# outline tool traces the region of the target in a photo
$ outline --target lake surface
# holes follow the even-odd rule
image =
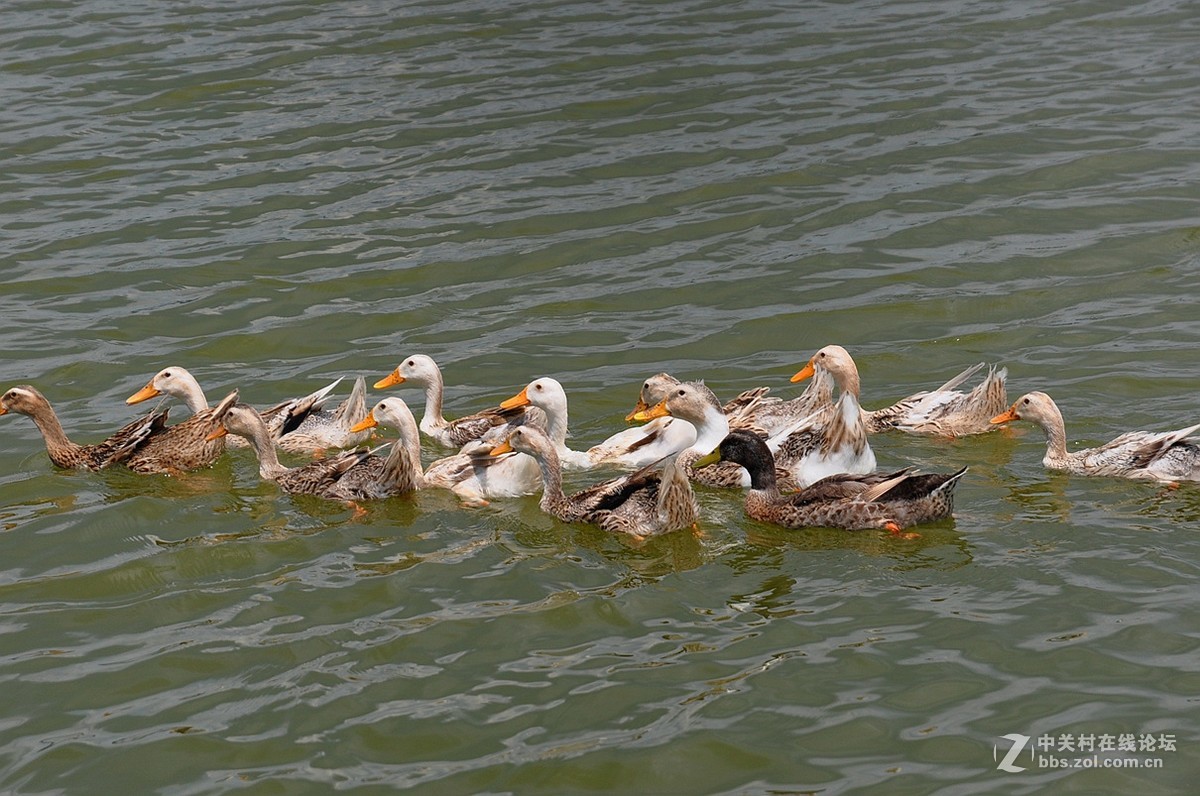
[[[723,398],[757,385],[790,398],[788,378],[823,344],[842,343],[856,356],[869,409],[936,385],[978,360],[1008,366],[1010,400],[1037,388],[1059,400],[1073,446],[1096,444],[1131,429],[1169,430],[1196,423],[1200,223],[1200,8],[1193,2],[563,2],[17,2],[0,8],[0,387],[30,382],[47,394],[75,439],[94,442],[138,414],[122,401],[168,364],[189,368],[215,399],[232,387],[261,407],[348,374],[380,378],[409,353],[431,354],[444,368],[451,417],[494,405],[540,375],[556,376],[571,396],[572,446],[583,449],[621,428],[644,377],[661,370],[706,381]],[[875,437],[880,467],[969,468],[953,519],[922,527],[918,540],[873,533],[783,531],[745,519],[738,494],[703,489],[701,534],[675,533],[638,545],[546,518],[532,496],[468,510],[440,491],[379,503],[359,518],[343,505],[288,497],[260,480],[247,450],[185,477],[55,471],[26,417],[0,417],[0,791],[8,793],[385,793],[899,793],[1184,793],[1200,772],[1200,489],[1046,473],[1042,434],[1030,424],[959,440]],[[1041,757],[1088,758],[1087,742],[1142,745],[1098,754],[1092,768],[1052,768]],[[1008,734],[1029,737],[1007,772]],[[395,389],[415,408],[421,393]]]

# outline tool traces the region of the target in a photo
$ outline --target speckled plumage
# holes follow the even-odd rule
[[[1128,432],[1103,445],[1074,452],[1067,452],[1065,425],[1061,412],[1051,397],[1043,392],[1031,392],[1017,399],[1009,410],[992,418],[991,423],[997,424],[1024,419],[1038,424],[1047,435],[1047,450],[1042,462],[1045,468],[1079,474],[1165,481],[1200,481],[1200,446],[1186,438],[1200,431],[1200,424],[1169,432]]]
[[[745,499],[745,512],[754,519],[791,528],[832,527],[854,530],[887,528],[894,531],[917,524],[952,516],[954,487],[967,469],[947,474],[912,474],[910,469],[888,474],[875,473],[830,475],[793,494],[781,495],[774,478],[775,470],[769,448],[754,435],[741,430],[730,433],[718,448],[716,455],[722,460],[737,461],[751,473],[751,487]]]
[[[232,433],[247,439],[258,457],[260,478],[275,481],[284,491],[294,494],[304,494],[339,500],[350,500],[360,496],[341,486],[340,482],[358,466],[367,461],[371,454],[366,448],[347,451],[294,468],[289,468],[280,464],[276,448],[264,421],[256,410],[249,406],[235,403],[218,416],[214,436]]]
[[[216,427],[216,417],[237,401],[238,393],[235,389],[230,393],[213,409],[204,409],[186,420],[153,433],[148,440],[128,457],[123,463],[132,470],[144,473],[177,473],[212,466],[225,450],[224,439],[209,439],[210,432]]]
[[[81,445],[69,440],[48,400],[35,388],[29,385],[19,385],[8,390],[0,399],[0,415],[15,412],[29,416],[42,434],[50,460],[56,466],[68,469],[100,469],[124,462],[142,447],[154,434],[163,432],[168,414],[167,409],[157,410],[126,425],[101,442],[89,445]]]
[[[281,404],[268,410],[264,415],[269,427],[277,425],[276,446],[288,452],[310,454],[331,448],[340,449],[362,444],[369,440],[371,432],[354,432],[350,430],[367,415],[365,378],[356,377],[351,394],[332,411],[323,409],[324,395],[315,401],[310,401],[312,396]],[[330,390],[338,383],[339,379],[325,389]],[[283,415],[282,420],[276,420],[277,415]]]
[[[329,448],[341,448],[359,444],[369,439],[369,434],[350,434],[349,428],[366,416],[366,381],[359,376],[349,397],[333,411],[325,411],[324,405],[328,395],[343,379],[338,379],[321,389],[305,396],[285,400],[260,413],[272,439],[278,447],[289,452],[309,454]],[[133,404],[164,394],[180,399],[197,415],[209,408],[203,388],[191,373],[181,366],[171,366],[160,371],[141,389],[126,399],[126,403]],[[250,444],[237,435],[220,444],[240,447]]]
[[[877,433],[894,429],[908,433],[952,437],[985,433],[995,428],[989,419],[1007,407],[1006,379],[1008,370],[991,366],[985,378],[968,393],[959,392],[956,388],[984,367],[985,363],[976,363],[935,390],[915,394],[883,409],[863,413],[868,432]]]
[[[509,455],[514,452],[532,456],[538,463],[543,483],[542,510],[566,522],[586,522],[595,524],[607,531],[639,538],[694,526],[699,510],[689,482],[678,464],[678,456],[668,457],[665,461],[652,463],[634,472],[601,482],[568,496],[563,493],[561,465],[555,445],[543,432],[532,427],[514,429],[505,443],[493,449],[493,456]]]

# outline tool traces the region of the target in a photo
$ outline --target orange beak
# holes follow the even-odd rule
[[[218,425],[215,429],[206,436],[205,441],[212,441],[220,438],[226,436],[228,432],[224,425]]]
[[[349,429],[351,433],[357,433],[378,426],[378,421],[374,416],[372,411],[363,419],[354,425]]]
[[[0,406],[0,415],[6,414],[9,410],[5,407],[1,405]]]
[[[666,405],[666,400],[662,400],[655,406],[645,410],[637,411],[632,415],[632,419],[639,422],[643,422],[657,418],[667,416],[671,414]]]
[[[401,375],[398,368],[387,376],[377,382],[373,385],[375,389],[382,389],[397,385],[405,382],[405,377]]]
[[[500,403],[500,408],[504,409],[508,409],[531,405],[527,392],[527,388],[523,388],[518,394]]]
[[[508,453],[514,452],[509,440],[506,439],[505,441],[497,445],[490,450],[489,455],[494,457]]]
[[[126,399],[126,404],[130,406],[161,395],[160,391],[154,387],[152,383],[148,383],[147,385]]]
[[[804,368],[791,377],[790,382],[794,383],[802,381],[811,377],[816,373],[811,358]]]
[[[625,418],[626,422],[633,422],[638,414],[646,411],[650,409],[649,405],[639,397],[639,398],[634,408]]]
[[[1015,406],[1005,412],[992,417],[989,422],[992,424],[997,424],[1009,422],[1021,419],[1017,413]]]

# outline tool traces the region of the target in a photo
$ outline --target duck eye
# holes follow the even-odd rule
[[[1029,405],[1031,402],[1029,398],[1025,398],[1024,400],[1023,398],[1023,404],[1025,405]]]
[[[415,365],[415,361],[411,360],[410,360],[405,364],[410,367],[416,366]]]

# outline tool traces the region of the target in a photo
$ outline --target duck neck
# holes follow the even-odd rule
[[[448,424],[443,415],[444,389],[444,383],[440,370],[435,368],[429,375],[425,384],[425,404],[420,427],[428,433],[432,430],[445,428]]]
[[[833,370],[826,368],[819,367],[818,370],[825,370],[834,384],[840,389],[843,395],[849,393],[858,401],[860,394],[860,379],[856,365],[852,362],[847,362],[843,366]]]
[[[56,461],[59,457],[79,451],[82,447],[68,438],[56,414],[48,404],[40,411],[29,415],[43,436],[47,450],[52,461]]]
[[[729,433],[729,424],[726,415],[718,407],[706,407],[704,415],[696,425],[697,436],[695,442],[681,454],[683,464],[689,464],[695,459],[703,456],[713,451]],[[683,456],[689,452],[694,452],[695,456]]]
[[[828,371],[823,368],[815,373],[811,381],[803,393],[797,398],[793,400],[799,411],[808,414],[833,404],[834,381]]]
[[[259,422],[254,424],[254,428],[249,440],[259,460],[259,472],[262,479],[275,480],[291,470],[279,462],[277,451],[265,423]]]
[[[855,455],[861,454],[867,445],[867,437],[861,408],[856,395],[850,392],[843,392],[835,406],[826,434],[823,449],[827,453],[850,444]]]
[[[197,414],[209,407],[204,391],[195,378],[188,374],[187,378],[183,380],[183,389],[176,397],[180,398],[192,413]]]
[[[543,450],[536,458],[540,471],[543,484],[543,494],[539,505],[543,511],[561,519],[564,514],[564,510],[568,502],[563,490],[561,465],[557,452],[553,450]]]
[[[421,454],[419,434],[415,419],[406,411],[398,421],[399,439],[394,443],[384,466],[384,478],[395,485],[399,491],[410,491],[422,488],[425,484],[421,461]]]
[[[547,420],[547,426],[546,433],[560,455],[566,450],[566,442],[568,427],[568,415],[566,407],[555,407],[551,409],[543,407]]]
[[[395,442],[384,462],[380,476],[379,481],[397,492],[408,492],[423,487],[424,481],[420,466],[419,457],[415,459],[404,440],[400,439]]]
[[[1043,462],[1045,466],[1053,468],[1061,468],[1069,458],[1066,443],[1065,423],[1060,413],[1056,412],[1053,416],[1040,423],[1047,437],[1047,450]]]

